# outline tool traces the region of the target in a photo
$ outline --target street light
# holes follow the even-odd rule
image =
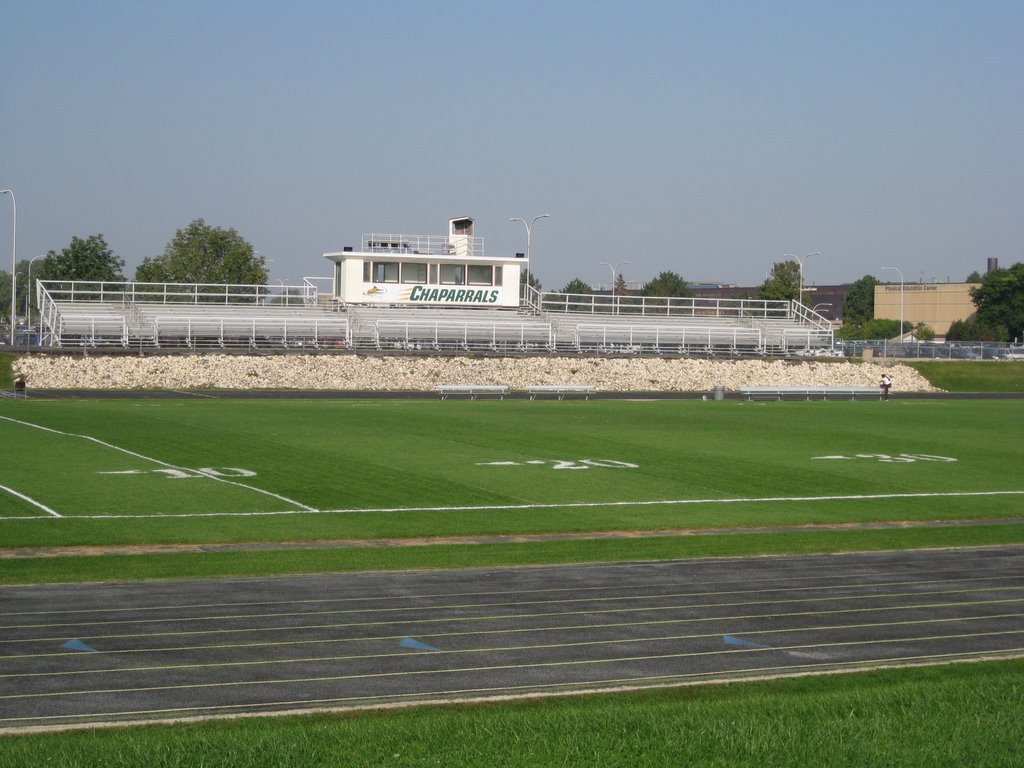
[[[904,277],[902,272],[898,267],[882,266],[881,270],[894,270],[899,274],[900,278],[900,322],[899,329],[901,343],[903,339],[904,325]]]
[[[32,282],[31,277],[32,265],[38,258],[44,258],[47,254],[40,254],[30,259],[28,266],[26,300],[26,321],[29,328],[30,338],[31,336],[32,323],[31,320],[31,302]]]
[[[526,271],[526,286],[529,287],[530,264],[532,233],[532,228],[538,219],[551,217],[547,213],[535,216],[529,224],[524,218],[514,217],[510,218],[510,221],[519,221],[523,223],[527,230]]]
[[[784,254],[784,257],[790,257],[796,259],[799,265],[799,279],[800,283],[799,288],[799,302],[802,306],[803,301],[804,279],[804,260],[811,256],[821,255],[821,252],[813,252],[807,254],[802,258],[793,254]]]
[[[611,302],[614,313],[615,305],[615,287],[616,279],[620,266],[632,263],[629,261],[624,261],[616,263],[615,265],[603,262],[600,262],[601,265],[610,267],[612,280],[611,283]]]
[[[10,342],[12,346],[14,345],[16,320],[16,245],[16,224],[17,220],[16,205],[16,199],[12,190],[8,189],[0,190],[0,195],[9,194],[11,197],[13,209],[12,246],[12,278],[11,301],[11,335]]]

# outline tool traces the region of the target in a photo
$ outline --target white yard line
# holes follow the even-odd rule
[[[142,460],[152,462],[164,467],[180,471],[186,471],[185,469],[161,460],[141,454],[87,435],[66,432],[36,424],[0,415],[0,420],[6,421],[58,435],[78,438],[90,441],[110,449],[115,450]],[[227,479],[202,470],[194,470],[199,474],[210,479],[266,495],[280,500],[297,507],[301,510],[307,512],[315,512],[319,510],[270,491]],[[75,516],[80,518],[85,516]]]
[[[437,506],[413,507],[350,508],[322,510],[305,507],[300,510],[249,512],[224,512],[124,515],[111,514],[103,515],[76,515],[74,519],[120,519],[229,517],[233,516],[252,517],[316,514],[320,515],[337,514],[423,512],[480,511],[502,511],[659,506],[671,506],[758,503],[798,503],[832,501],[862,501],[925,498],[1024,496],[1024,490],[1001,490],[997,491],[900,493],[811,496],[793,497],[746,497],[740,498],[610,501],[518,504],[509,505]],[[22,520],[43,518],[0,518],[0,520]]]
[[[0,490],[4,491],[38,508],[55,518],[61,518],[62,516],[54,510],[39,502],[13,489],[0,484]],[[11,518],[0,518],[1,519],[13,519]]]

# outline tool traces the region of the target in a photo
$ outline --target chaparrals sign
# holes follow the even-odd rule
[[[368,298],[379,301],[386,301],[431,304],[481,304],[485,305],[498,304],[500,297],[500,290],[492,288],[439,287],[423,285],[416,285],[395,290],[385,286],[375,285],[362,294]]]

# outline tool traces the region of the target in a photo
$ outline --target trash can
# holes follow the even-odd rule
[[[874,355],[874,349],[871,347],[864,347],[862,358],[865,360],[872,360]]]
[[[720,385],[716,385],[713,389],[713,399],[716,401],[721,401],[725,399],[725,387]]]

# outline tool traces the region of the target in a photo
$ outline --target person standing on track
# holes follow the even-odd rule
[[[882,399],[887,401],[889,398],[889,392],[892,385],[892,379],[888,373],[883,373],[880,383],[882,394]]]

